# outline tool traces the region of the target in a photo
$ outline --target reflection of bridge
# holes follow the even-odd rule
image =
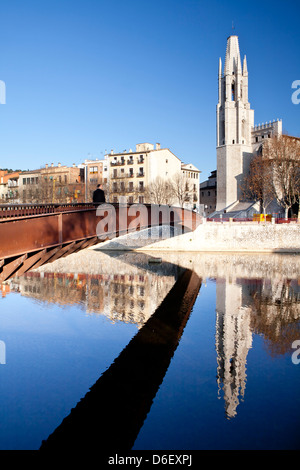
[[[149,412],[156,394],[163,380],[182,335],[201,285],[201,280],[192,270],[185,270],[159,307],[119,355],[62,422],[42,444],[40,449],[47,451],[90,451],[100,453],[108,453],[120,451],[126,452],[130,451]]]
[[[32,268],[36,268],[46,263],[93,245],[108,238],[118,237],[131,231],[137,231],[157,225],[165,225],[178,226],[185,230],[194,230],[200,222],[200,217],[197,213],[177,207],[145,205],[129,205],[107,204],[100,206],[100,212],[91,204],[77,204],[59,205],[36,205],[0,206],[0,283],[13,275],[20,275]],[[102,228],[100,222],[105,220],[106,225]],[[157,216],[153,219],[153,208]]]

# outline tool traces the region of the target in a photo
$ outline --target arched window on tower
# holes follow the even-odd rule
[[[231,93],[231,100],[234,101],[235,101],[235,86],[234,82],[232,82]]]

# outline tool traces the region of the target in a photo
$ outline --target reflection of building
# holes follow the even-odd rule
[[[2,283],[1,288],[1,293],[2,297],[4,297],[8,294],[10,293],[10,286],[11,285]]]
[[[291,345],[294,341],[299,339],[300,300],[300,280],[292,279],[280,279],[276,280],[263,280],[261,291],[253,295],[253,305],[251,319],[251,327],[253,331],[263,336],[270,354],[274,356],[289,353]]]
[[[222,279],[217,279],[216,292],[216,343],[217,361],[218,365],[217,370],[217,378],[219,389],[223,386],[226,414],[229,419],[236,415],[236,409],[240,401],[244,396],[246,384],[246,362],[248,351],[252,343],[252,335],[250,327],[251,311],[247,306],[246,299],[248,293],[245,286]]]
[[[105,267],[99,268],[97,273],[88,274],[83,272],[68,273],[64,272],[55,272],[55,262],[11,280],[10,285],[12,289],[24,295],[46,302],[56,303],[63,306],[77,304],[89,314],[103,314],[113,322],[119,321],[136,324],[140,328],[149,318],[173,286],[177,279],[177,272],[173,268],[173,272],[151,272],[132,266],[125,265],[117,260],[111,260],[106,256],[105,261]]]
[[[282,279],[278,280],[262,279],[237,279],[232,276],[216,279],[216,336],[217,368],[217,380],[220,394],[222,388],[227,418],[233,418],[237,413],[237,407],[244,398],[247,377],[246,368],[248,351],[252,346],[252,337],[255,333],[263,335],[267,349],[271,355],[289,353],[293,341],[299,338],[300,300],[300,286],[296,279],[292,280]]]

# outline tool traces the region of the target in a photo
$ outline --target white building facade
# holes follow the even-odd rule
[[[123,201],[130,203],[150,203],[148,189],[152,183],[161,180],[167,185],[172,183],[176,180],[176,176],[184,176],[184,182],[189,184],[189,192],[194,193],[190,198],[190,203],[198,203],[200,172],[194,165],[188,164],[185,165],[176,155],[167,148],[161,148],[161,144],[141,143],[136,145],[135,151],[131,150],[116,154],[113,150],[104,157],[107,159],[109,177],[108,182],[109,202],[118,203],[121,195]]]
[[[238,36],[233,35],[228,38],[225,59],[224,69],[222,71],[222,61],[220,57],[219,62],[218,85],[218,102],[216,111],[217,131],[217,204],[216,208],[218,212],[226,210],[226,212],[237,211],[242,208],[241,202],[241,187],[244,176],[248,173],[251,160],[265,140],[274,136],[282,134],[282,121],[279,120],[260,125],[254,127],[254,111],[251,107],[248,98],[248,72],[246,56],[241,64]]]

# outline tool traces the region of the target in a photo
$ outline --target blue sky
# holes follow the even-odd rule
[[[279,118],[283,119],[283,130],[300,137],[300,106],[292,103],[292,82],[300,79],[299,47],[300,43],[300,0],[272,1],[267,0],[253,1],[145,0],[0,0],[0,79],[6,83],[6,104],[0,104],[0,168],[38,169],[48,163],[71,165],[82,163],[85,158],[102,158],[107,150],[120,151],[134,149],[136,143],[146,142],[157,143],[168,148],[186,163],[191,162],[202,171],[202,182],[216,167],[216,130],[217,78],[219,56],[224,61],[227,37],[233,32],[239,36],[241,56],[247,55],[249,78],[249,100],[254,111],[256,124]]]

